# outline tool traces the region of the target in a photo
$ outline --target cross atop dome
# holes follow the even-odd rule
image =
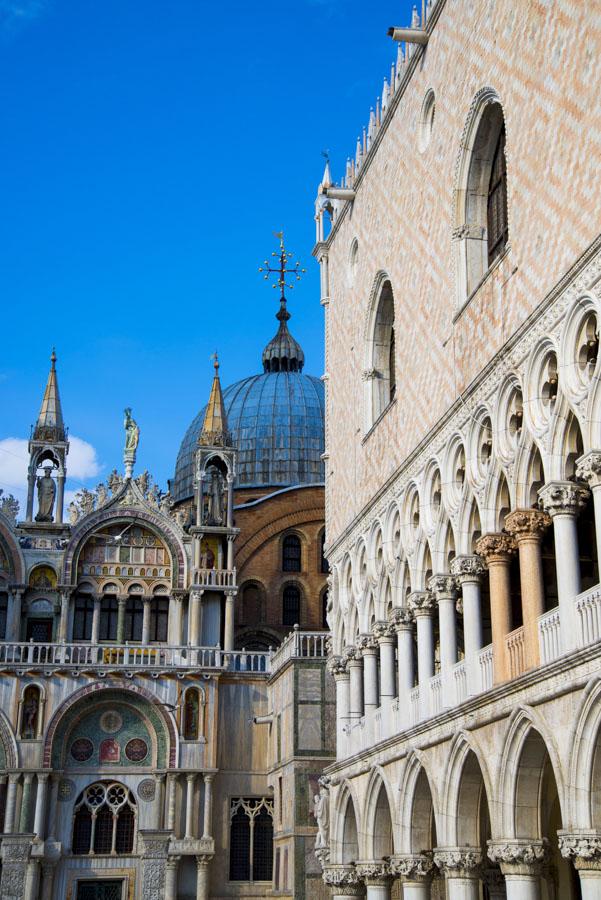
[[[294,286],[294,281],[299,281],[306,270],[301,267],[298,260],[292,265],[294,254],[285,248],[283,231],[273,233],[279,241],[279,251],[272,251],[272,257],[278,258],[279,265],[275,267],[270,266],[269,260],[265,260],[258,272],[264,273],[264,279],[269,280],[272,275],[276,276],[271,286],[275,289],[280,288],[280,307],[276,315],[280,324],[276,334],[264,349],[262,356],[263,366],[266,373],[282,371],[301,372],[304,364],[304,353],[300,345],[292,336],[288,330],[287,323],[291,317],[287,307],[287,302],[285,294],[286,289],[292,290]]]

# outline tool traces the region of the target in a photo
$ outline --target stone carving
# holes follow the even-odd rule
[[[140,835],[143,845],[143,876],[141,896],[146,900],[164,900],[165,892],[166,866],[169,842],[169,832],[145,832],[141,831]]]
[[[314,796],[313,813],[316,820],[318,829],[315,841],[315,850],[320,850],[329,847],[329,793],[325,786],[321,786],[319,793]]]
[[[456,593],[457,589],[456,579],[452,575],[436,574],[430,578],[428,586],[431,592],[436,595],[449,596],[454,597]]]
[[[117,732],[121,729],[123,722],[121,715],[115,710],[111,709],[102,714],[99,720],[99,724],[102,731],[107,734],[113,734]]]
[[[504,873],[511,871],[522,872],[526,874],[530,873],[533,869],[537,870],[548,861],[549,855],[548,843],[546,839],[530,842],[518,839],[496,842],[488,841],[488,857],[492,862],[500,864]]]
[[[588,483],[591,488],[601,485],[601,452],[597,451],[591,451],[576,461],[576,474],[577,478]]]
[[[65,802],[69,800],[73,796],[75,788],[74,782],[69,779],[61,779],[58,786],[58,802]]]
[[[373,636],[378,642],[386,638],[390,638],[394,636],[394,630],[388,622],[379,621],[375,623],[372,629]]]
[[[12,522],[15,523],[19,512],[19,501],[11,494],[4,495],[3,489],[0,489],[0,513],[1,513]]]
[[[356,868],[357,873],[362,880],[366,882],[382,881],[383,880],[388,881],[391,877],[391,871],[388,862],[384,861],[370,861],[357,863]]]
[[[356,870],[354,865],[331,865],[325,867],[323,873],[323,881],[328,885],[332,887],[344,887],[347,894],[349,888],[356,888],[362,891],[363,889],[360,878]]]
[[[562,482],[556,481],[544,485],[539,492],[541,503],[550,516],[565,514],[576,516],[585,505],[589,496],[589,490],[583,486],[572,482]]]
[[[369,654],[378,652],[379,646],[377,640],[370,634],[361,634],[359,637],[359,646],[363,654]]]
[[[397,876],[401,876],[411,880],[431,877],[435,868],[432,856],[429,852],[425,854],[401,855],[392,857],[390,861],[390,870],[393,875]]]
[[[413,612],[408,607],[394,607],[389,614],[389,621],[391,625],[397,632],[411,627],[414,620]]]
[[[327,663],[328,671],[334,676],[347,674],[347,660],[341,656],[331,656]]]
[[[594,830],[572,832],[558,832],[558,843],[561,854],[565,859],[573,859],[577,868],[588,868],[601,866],[601,832]]]
[[[453,848],[435,849],[433,858],[436,865],[447,873],[455,873],[463,871],[470,871],[479,867],[482,862],[482,853],[479,848],[463,847]]]
[[[37,522],[53,522],[53,510],[56,493],[56,485],[51,474],[52,470],[52,466],[45,466],[43,470],[45,475],[37,477],[38,507],[38,512],[35,518]]]
[[[145,802],[151,802],[155,799],[156,791],[156,784],[154,779],[148,778],[141,781],[138,786],[137,791],[139,798]]]
[[[110,474],[107,479],[108,487],[112,495],[116,494],[121,487],[123,483],[123,479],[121,475],[120,475],[115,468]]]
[[[127,407],[124,411],[125,447],[124,448],[125,453],[136,451],[139,443],[140,430],[137,424],[131,415],[132,409]]]
[[[491,561],[505,561],[510,556],[516,552],[517,548],[515,541],[511,535],[500,533],[493,533],[482,536],[478,540],[476,546],[477,553],[485,559],[489,565]]]
[[[479,581],[486,571],[486,566],[482,558],[477,555],[461,555],[454,558],[451,563],[451,572],[461,584],[472,581]]]
[[[549,515],[541,510],[533,509],[516,509],[507,516],[505,524],[507,531],[515,537],[518,542],[522,539],[527,538],[541,539],[545,531],[551,524],[551,519]]]
[[[436,611],[437,606],[435,598],[430,591],[417,591],[409,594],[409,607],[415,616],[426,615],[433,615]]]
[[[0,897],[4,900],[21,900],[25,895],[25,884],[27,865],[30,853],[31,843],[31,835],[4,835],[2,842],[2,869],[0,885]]]

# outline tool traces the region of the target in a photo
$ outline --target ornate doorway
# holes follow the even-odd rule
[[[80,881],[77,885],[77,900],[122,900],[123,890],[123,880],[91,880],[89,881]]]

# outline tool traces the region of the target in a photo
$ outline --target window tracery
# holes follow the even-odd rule
[[[230,869],[229,876],[231,881],[271,881],[273,864],[273,801],[266,798],[232,798],[230,808]]]
[[[96,782],[85,789],[76,802],[74,815],[72,849],[74,855],[102,854],[111,855],[127,854],[133,852],[136,814],[135,800],[128,788],[118,782]]]

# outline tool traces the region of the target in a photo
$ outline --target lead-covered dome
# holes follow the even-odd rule
[[[303,373],[304,355],[302,349],[288,331],[287,322],[290,317],[282,297],[280,311],[277,315],[280,325],[277,333],[264,350],[263,359],[264,373],[248,377],[224,389],[223,397],[231,443],[238,449],[236,487],[284,487],[300,484],[323,483],[324,469],[321,457],[324,451],[324,388],[320,379]],[[173,501],[177,503],[193,496],[194,458],[205,415],[206,406],[193,420],[182,442],[177,459],[175,475],[170,487]]]

